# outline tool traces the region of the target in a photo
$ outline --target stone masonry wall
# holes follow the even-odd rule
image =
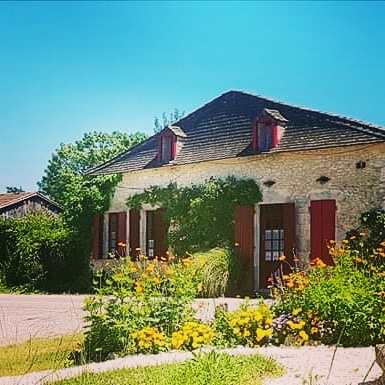
[[[260,154],[254,156],[177,166],[169,165],[163,167],[132,172],[124,175],[121,183],[117,188],[109,211],[122,211],[127,210],[125,203],[128,196],[154,185],[166,186],[169,182],[176,182],[180,185],[188,185],[203,182],[212,176],[223,177],[230,175],[241,177],[251,177],[259,182],[263,193],[263,203],[274,203],[295,202],[296,208],[296,242],[299,255],[305,258],[309,252],[309,209],[310,201],[316,199],[337,199],[337,239],[341,240],[344,236],[345,232],[358,224],[359,215],[370,208],[375,207],[385,207],[385,144],[375,144],[373,145],[341,147],[329,149],[280,153]],[[322,175],[331,179],[323,184],[316,181]],[[364,161],[367,167],[358,169],[355,164],[360,161]],[[275,181],[275,185],[268,187],[262,184],[269,180]]]

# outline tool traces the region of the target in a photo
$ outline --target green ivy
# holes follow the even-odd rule
[[[166,222],[169,227],[169,244],[177,254],[182,254],[208,250],[217,247],[233,247],[234,221],[234,211],[236,206],[247,205],[253,205],[261,201],[262,193],[256,181],[250,178],[237,178],[232,175],[224,179],[211,178],[202,184],[196,184],[185,187],[180,187],[175,183],[170,183],[167,187],[153,186],[141,193],[135,194],[127,199],[127,206],[131,208],[140,208],[145,204],[162,207],[165,211]]]

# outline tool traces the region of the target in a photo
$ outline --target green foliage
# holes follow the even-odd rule
[[[370,258],[362,254],[356,254],[360,251],[350,248],[349,243],[346,239],[340,248],[332,241],[329,250],[335,262],[335,266],[326,267],[319,264],[308,271],[302,272],[303,280],[300,287],[293,283],[293,278],[289,277],[286,281],[286,287],[281,293],[279,302],[275,309],[276,314],[289,314],[296,308],[300,308],[304,313],[313,312],[320,321],[317,327],[321,333],[320,340],[325,343],[339,343],[345,346],[367,346],[381,342],[385,334],[385,303],[384,296],[385,290],[384,271],[373,265],[367,265],[361,266],[361,261]],[[382,245],[379,249],[377,258],[382,258],[382,264],[385,265],[385,253]]]
[[[351,247],[371,255],[381,242],[385,241],[385,209],[373,208],[368,211],[361,214],[360,219],[360,224],[358,228],[348,231],[346,235],[346,239],[349,240]]]
[[[25,190],[23,190],[21,186],[19,187],[11,186],[7,186],[6,189],[6,193],[18,193],[25,192]]]
[[[27,291],[47,291],[51,292],[76,291],[83,291],[88,289],[90,275],[89,256],[85,251],[76,232],[69,230],[60,218],[54,218],[42,213],[35,213],[19,219],[0,219],[0,257],[1,279],[7,287],[20,288]]]
[[[157,116],[154,119],[154,133],[157,133],[161,131],[166,127],[169,125],[171,125],[175,122],[179,120],[184,116],[185,112],[181,111],[177,108],[175,108],[173,113],[170,113],[168,116],[164,111],[162,114],[162,124]]]
[[[50,369],[58,370],[66,367],[68,356],[75,347],[82,344],[83,336],[79,333],[52,338],[32,338],[25,342],[19,344],[15,344],[0,346],[0,377],[9,376],[22,376],[28,373],[37,372]]]
[[[83,138],[72,144],[63,144],[56,150],[48,164],[42,179],[38,184],[41,191],[60,205],[64,210],[64,220],[81,234],[84,246],[91,250],[91,238],[92,218],[95,213],[101,212],[107,208],[114,189],[121,177],[117,175],[111,175],[94,177],[84,176],[85,171],[106,161],[144,140],[146,135],[138,133],[132,135],[116,132],[110,133],[85,133]]]
[[[217,247],[233,247],[234,221],[234,210],[236,206],[255,204],[261,200],[261,192],[256,182],[252,179],[240,179],[230,176],[225,179],[211,178],[202,184],[185,187],[178,187],[176,183],[172,183],[165,187],[154,186],[141,193],[128,197],[127,206],[139,208],[146,203],[159,206],[164,208],[167,220],[170,225],[169,232],[169,243],[176,253],[182,255],[199,251],[205,251]]]
[[[96,289],[97,294],[86,301],[87,319],[90,323],[90,328],[85,341],[85,351],[89,358],[95,360],[103,360],[112,354],[126,354],[145,350],[143,345],[138,351],[138,340],[139,334],[132,334],[142,330],[147,327],[157,328],[157,331],[169,337],[183,325],[186,320],[190,320],[192,316],[192,310],[191,303],[197,292],[196,284],[189,268],[190,264],[186,262],[164,262],[156,260],[148,261],[144,256],[140,256],[139,262],[126,261],[107,279],[104,287]],[[150,335],[147,342],[152,342],[147,350],[152,351],[155,347]]]
[[[195,253],[192,256],[192,263],[196,270],[195,274],[200,285],[201,290],[200,290],[199,295],[203,297],[219,297],[231,293],[233,288],[235,285],[239,275],[240,267],[239,261],[231,250],[226,248],[215,248],[208,251]]]
[[[95,373],[83,372],[81,376],[62,380],[55,382],[55,385],[83,385],[87,384],[98,385],[119,385],[123,384],[138,385],[235,385],[241,384],[246,385],[261,385],[263,380],[267,377],[279,376],[283,373],[283,369],[273,359],[264,357],[257,354],[248,356],[244,355],[240,355],[232,356],[226,353],[209,352],[195,355],[194,359],[181,363],[143,367],[111,371],[104,373]]]

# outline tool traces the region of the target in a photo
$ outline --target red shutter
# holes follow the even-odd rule
[[[137,256],[136,249],[140,247],[140,211],[137,209],[130,209],[129,214],[129,246],[130,248],[129,252],[130,256]]]
[[[282,215],[284,234],[284,253],[286,257],[288,262],[293,266],[294,262],[295,240],[296,231],[295,210],[295,203],[286,203],[282,205]]]
[[[278,145],[278,134],[279,132],[278,125],[276,124],[272,126],[272,144],[273,148],[277,147]]]
[[[101,221],[101,215],[99,214],[95,214],[93,218],[92,232],[93,236],[93,242],[92,255],[93,259],[99,259],[101,256],[101,228],[102,230]]]
[[[333,263],[332,259],[329,254],[327,246],[328,241],[335,239],[336,211],[336,200],[320,200],[318,201],[311,201],[310,208],[310,225],[311,237],[310,241],[311,245],[311,259],[319,257],[328,265],[332,265]]]
[[[242,265],[242,276],[240,280],[239,289],[242,294],[251,294],[254,288],[254,242],[254,206],[239,206],[235,208],[234,217],[234,232],[235,249]]]
[[[126,230],[126,225],[127,213],[125,212],[119,212],[118,215],[118,219],[117,238],[117,244],[122,243],[126,244],[127,235]]]

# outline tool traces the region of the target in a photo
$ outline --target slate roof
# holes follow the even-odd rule
[[[183,164],[253,155],[259,156],[253,153],[251,146],[253,125],[256,119],[261,116],[264,110],[272,116],[281,119],[286,127],[280,144],[269,152],[276,152],[317,149],[362,144],[370,144],[385,142],[385,128],[349,118],[300,107],[237,91],[230,91],[215,99],[173,124],[181,129],[185,135],[183,147],[172,164]],[[115,158],[103,164],[88,171],[87,175],[98,175],[125,172],[156,167],[168,167],[157,162],[158,141],[159,133]]]
[[[0,210],[4,209],[28,200],[38,198],[47,202],[47,203],[56,207],[58,211],[62,211],[61,207],[53,201],[48,198],[42,194],[38,192],[21,192],[19,193],[10,193],[0,194]]]

